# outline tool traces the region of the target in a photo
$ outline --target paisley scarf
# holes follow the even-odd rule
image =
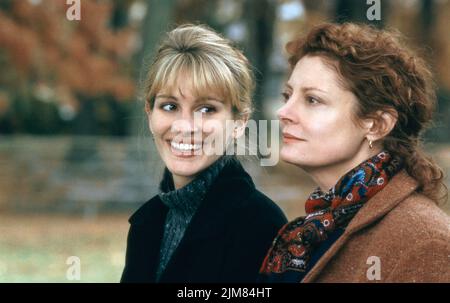
[[[401,168],[401,160],[392,157],[388,152],[384,151],[365,161],[343,176],[329,192],[325,193],[318,188],[311,194],[305,204],[306,216],[300,217],[288,223],[280,230],[271,247],[264,261],[260,270],[261,275],[281,274],[294,271],[305,273],[300,275],[294,275],[294,277],[303,277],[311,267],[311,260],[317,261],[318,257],[313,255],[320,246],[332,238],[336,240],[336,234],[338,230],[343,231],[361,207],[372,197],[386,186],[388,182]]]

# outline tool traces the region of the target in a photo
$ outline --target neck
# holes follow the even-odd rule
[[[359,151],[356,155],[349,159],[328,166],[309,168],[303,168],[311,177],[317,184],[321,190],[325,191],[330,189],[335,186],[341,177],[354,168],[366,160],[376,155],[383,150],[380,148],[373,148],[375,149],[363,150]]]
[[[185,186],[195,179],[195,176],[184,176],[172,175],[175,189],[179,189]]]

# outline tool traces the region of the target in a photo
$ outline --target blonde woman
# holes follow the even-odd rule
[[[225,39],[213,31],[203,26],[184,25],[168,33],[161,45],[149,70],[145,105],[149,126],[160,156],[166,167],[161,186],[161,193],[151,199],[131,216],[125,267],[121,282],[256,282],[259,267],[277,231],[286,221],[284,214],[272,201],[257,190],[251,178],[244,170],[235,156],[225,155],[226,151],[242,133],[251,112],[251,99],[254,83],[247,59]],[[227,132],[227,121],[241,122],[232,131]]]

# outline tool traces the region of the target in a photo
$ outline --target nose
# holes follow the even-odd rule
[[[279,119],[281,123],[285,124],[289,123],[293,123],[295,120],[295,115],[294,117],[295,111],[292,107],[291,102],[290,103],[288,99],[288,102],[284,103],[282,107],[277,110],[277,116]]]
[[[194,113],[186,111],[182,112],[180,118],[173,122],[172,127],[172,131],[174,132],[186,134],[190,134],[198,132],[201,130],[202,121],[202,117],[201,113],[196,112]]]

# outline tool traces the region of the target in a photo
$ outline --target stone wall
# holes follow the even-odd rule
[[[123,211],[130,213],[151,197],[157,193],[163,166],[151,139],[147,137],[135,138],[76,137],[2,137],[0,141],[0,210],[20,212],[55,212],[80,213],[87,217],[95,216],[98,212]],[[290,218],[303,214],[303,202],[314,187],[312,181],[296,167],[280,162],[276,167],[260,167],[259,163],[256,159],[242,162],[252,176],[258,188],[280,205]],[[435,145],[428,148],[448,173],[450,166],[450,147],[443,145]],[[450,209],[447,202],[446,209]]]

